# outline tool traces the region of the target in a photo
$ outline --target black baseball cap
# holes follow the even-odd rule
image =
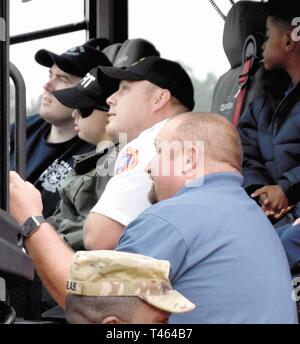
[[[108,67],[102,66],[100,68],[106,76],[118,80],[139,81],[146,80],[162,88],[168,89],[171,93],[177,99],[190,110],[193,110],[194,106],[194,91],[191,79],[184,69],[176,62],[161,58],[157,56],[151,56],[140,59],[127,68]]]
[[[59,102],[68,107],[75,109],[79,109],[82,117],[87,117],[91,114],[94,109],[99,109],[103,111],[108,111],[108,106],[106,103],[106,99],[112,94],[117,91],[118,87],[119,81],[110,78],[104,75],[102,71],[97,67],[89,71],[77,86],[65,89],[51,92],[57,98]]]
[[[50,68],[54,63],[63,71],[70,74],[82,77],[89,71],[93,68],[100,65],[105,66],[111,66],[111,63],[106,55],[97,48],[96,44],[99,39],[93,39],[82,45],[74,47],[68,50],[64,53],[60,55],[54,53],[44,49],[39,50],[35,55],[35,59],[38,63],[42,65]]]

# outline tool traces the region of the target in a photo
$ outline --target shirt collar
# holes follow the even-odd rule
[[[175,197],[187,192],[192,191],[193,189],[202,187],[204,189],[220,187],[227,186],[242,186],[243,180],[243,178],[241,174],[237,173],[213,173],[200,178],[189,183],[179,191],[176,193]]]
[[[159,122],[155,124],[151,127],[146,129],[139,134],[139,137],[146,135],[151,132],[157,129],[158,127],[159,129],[162,128],[166,123],[166,122],[170,120],[170,117],[166,119]]]

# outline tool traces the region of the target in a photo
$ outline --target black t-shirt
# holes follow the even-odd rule
[[[60,199],[58,189],[65,178],[73,167],[73,156],[85,153],[95,149],[95,146],[87,143],[76,136],[70,140],[65,142],[56,144],[47,142],[47,138],[50,132],[50,124],[45,121],[38,115],[34,115],[27,118],[27,140],[26,144],[27,154],[26,179],[37,187],[41,191],[44,208],[44,216],[47,217],[52,215]],[[14,150],[14,124],[11,128],[10,155],[10,169],[15,171]]]

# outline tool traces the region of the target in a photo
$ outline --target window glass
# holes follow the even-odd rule
[[[48,78],[48,68],[40,65],[35,61],[34,56],[39,49],[46,49],[59,54],[86,41],[86,30],[70,33],[13,45],[10,46],[10,61],[14,63],[24,77],[26,88],[27,104],[28,114],[35,112],[39,109],[40,96],[43,91],[43,86]],[[84,0],[34,0],[24,3],[19,0],[10,0],[10,36],[28,32],[36,31],[48,28],[82,21],[84,17]],[[11,83],[11,93],[10,97],[11,101],[12,116],[11,121],[14,121],[14,103],[15,101],[13,89]],[[70,5],[72,5],[72,10],[68,10]]]
[[[79,22],[84,20],[84,0],[33,0],[24,2],[20,0],[9,0],[10,8],[10,34],[11,36],[44,29],[67,24]]]
[[[181,0],[129,0],[129,38],[144,38],[152,42],[160,52],[162,57],[168,58],[179,62],[186,68],[193,80],[195,88],[196,102],[195,110],[201,110],[205,111],[210,110],[212,94],[217,78],[229,69],[229,64],[223,49],[222,40],[224,21],[217,13],[208,1],[192,0],[185,1]],[[231,6],[230,2],[222,0],[217,3],[222,11],[226,15]]]

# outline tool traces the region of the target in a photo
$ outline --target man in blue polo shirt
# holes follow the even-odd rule
[[[249,198],[241,186],[243,179],[241,175],[242,154],[241,145],[235,130],[225,119],[213,114],[183,114],[170,121],[161,131],[156,140],[157,155],[149,166],[149,173],[154,182],[150,195],[151,203],[160,202],[145,211],[127,227],[116,250],[144,254],[160,259],[168,259],[171,264],[170,278],[173,286],[197,305],[196,309],[188,314],[172,316],[171,321],[177,323],[293,323],[297,321],[295,305],[292,299],[291,278],[286,257],[278,236],[269,221],[253,200]],[[166,161],[168,165],[170,173],[166,173]],[[204,155],[201,147],[199,142],[204,144]],[[178,143],[182,143],[182,149],[178,148]]]
[[[158,135],[155,142],[157,154],[148,167],[153,184],[149,197],[152,203],[160,202],[146,210],[135,220],[127,226],[116,250],[142,254],[158,259],[169,260],[171,265],[170,278],[173,287],[198,306],[195,310],[186,315],[174,315],[169,319],[173,323],[297,323],[296,307],[292,297],[291,277],[286,256],[278,236],[263,212],[242,188],[242,178],[241,174],[242,156],[241,144],[236,130],[227,120],[217,115],[201,113],[186,113],[175,117],[167,122]],[[25,245],[42,279],[58,302],[64,307],[65,301],[65,288],[69,268],[75,252],[65,246],[50,225],[44,221],[26,234]],[[33,186],[24,182],[16,173],[11,173],[11,212],[20,224],[29,216],[40,214],[42,210],[40,196]],[[24,195],[31,201],[25,203]]]

